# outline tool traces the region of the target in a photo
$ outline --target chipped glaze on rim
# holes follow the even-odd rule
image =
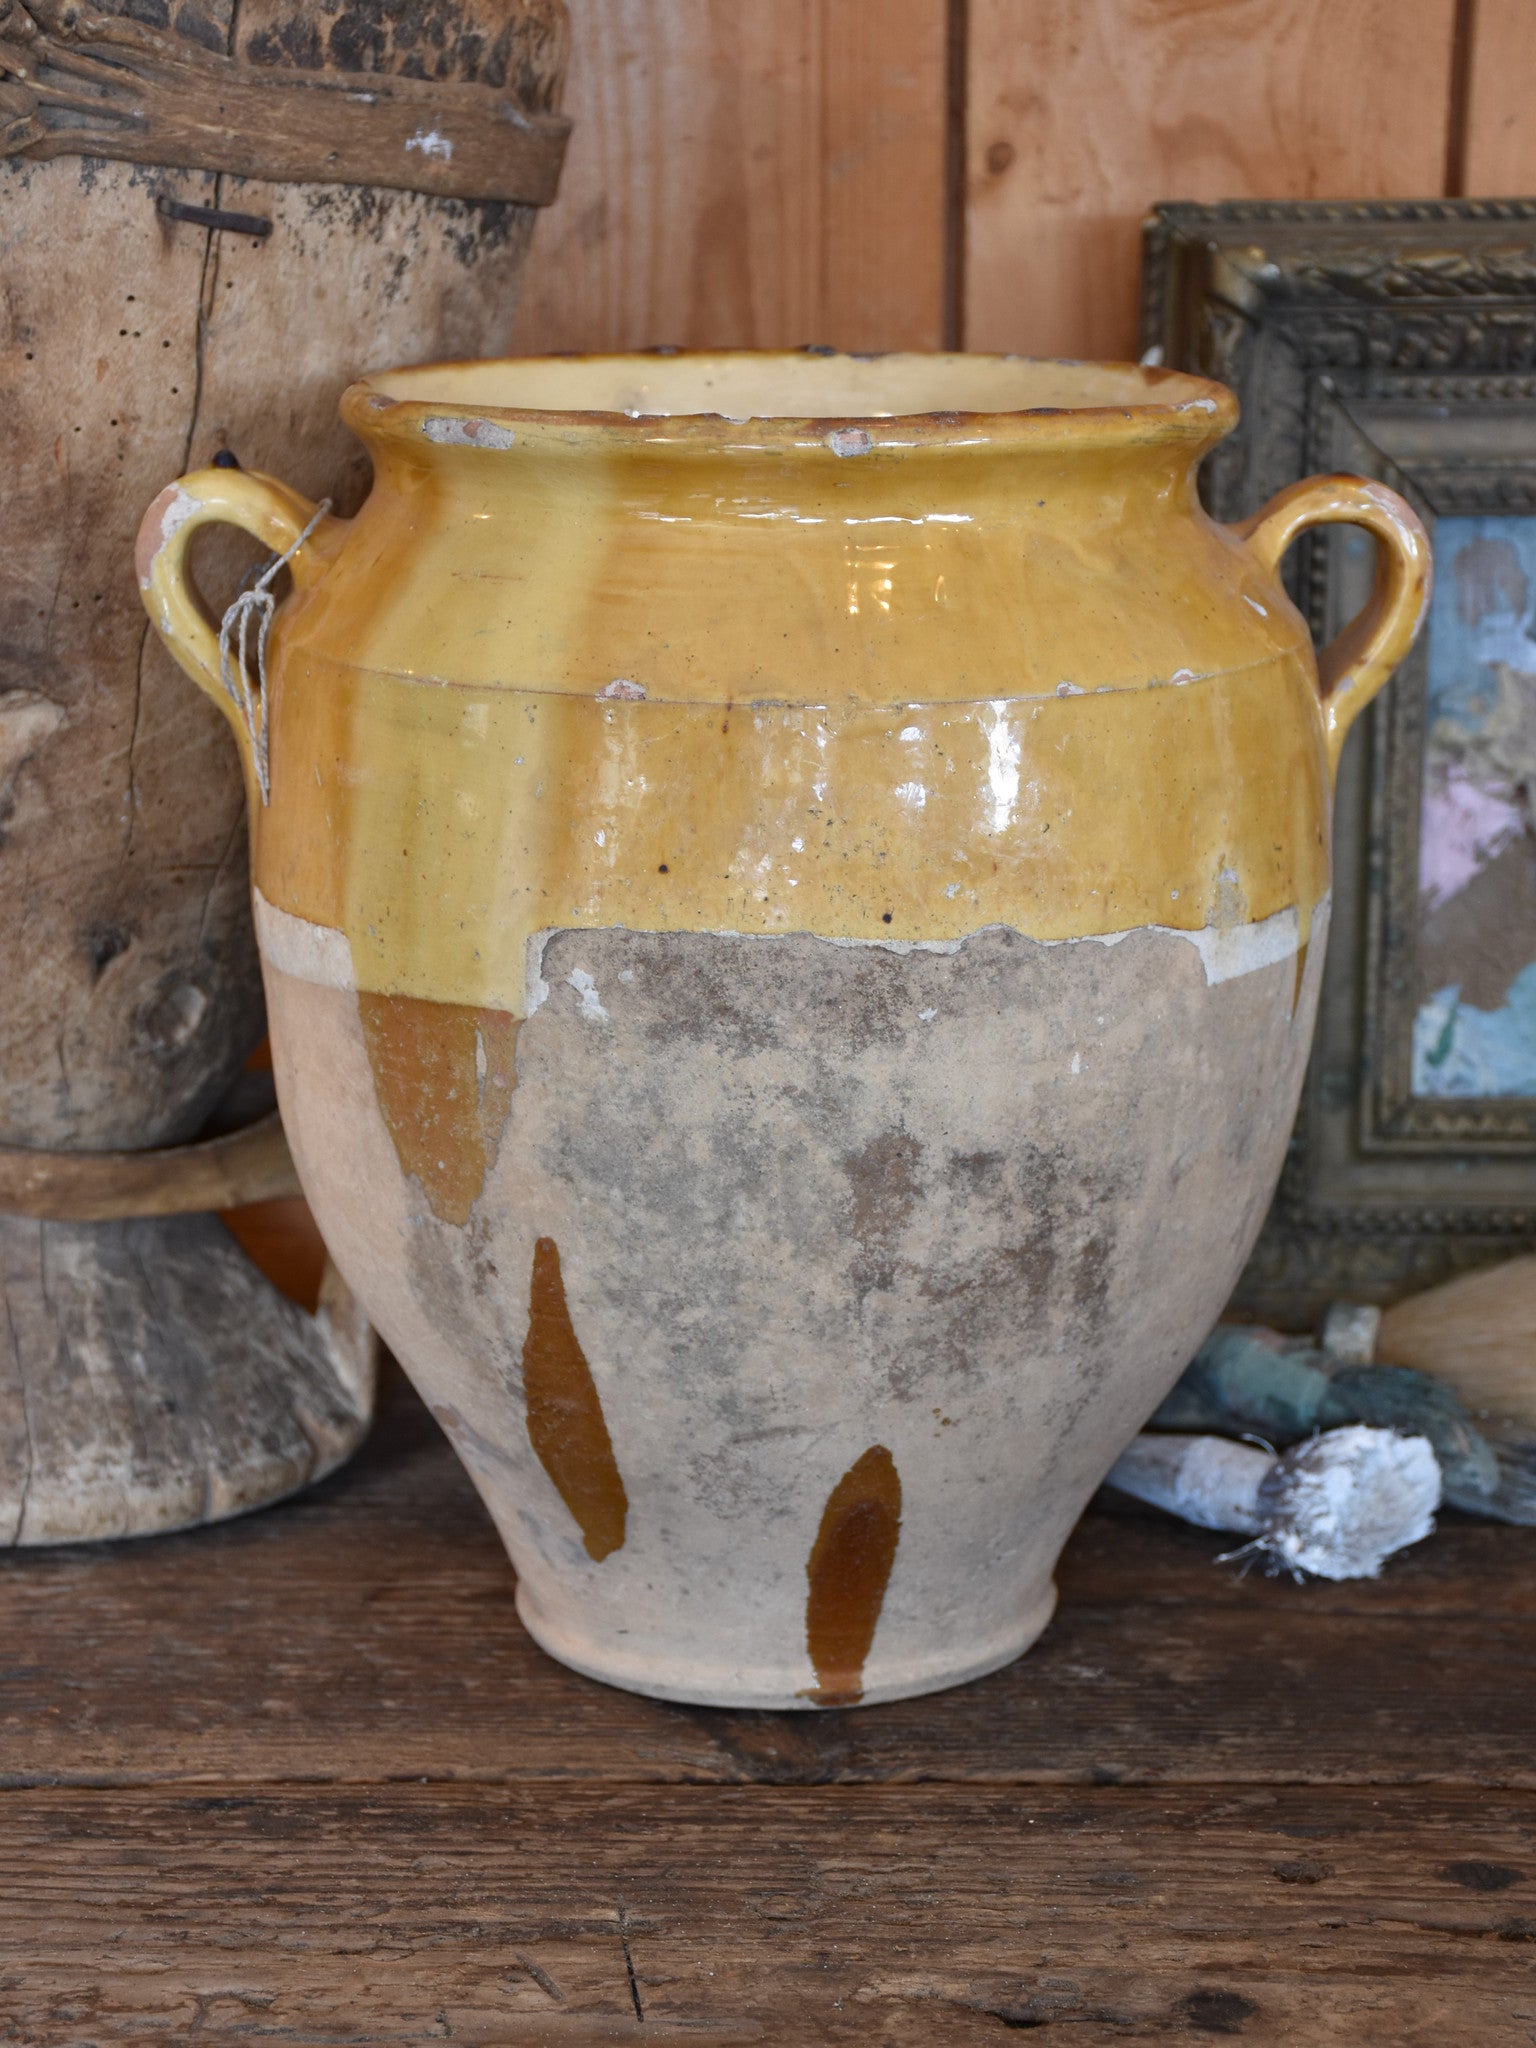
[[[846,354],[822,351],[685,351],[657,350],[446,362],[370,373],[350,386],[341,399],[342,417],[363,439],[505,453],[523,435],[545,446],[578,437],[646,451],[826,454],[845,460],[868,454],[1020,447],[1085,449],[1161,446],[1177,449],[1212,444],[1234,429],[1239,415],[1238,399],[1224,385],[1188,373],[1129,363],[1095,363],[1007,354]],[[914,411],[844,410],[734,414],[723,410],[647,411],[594,407],[524,406],[409,394],[409,387],[474,376],[589,372],[597,389],[603,380],[677,364],[706,375],[711,366],[772,376],[797,373],[809,366],[890,366],[894,375],[952,370],[957,380],[1010,366],[1076,375],[1087,386],[1118,376],[1138,380],[1149,392],[1171,386],[1168,397],[1118,404],[1046,405],[1016,408],[928,408]]]

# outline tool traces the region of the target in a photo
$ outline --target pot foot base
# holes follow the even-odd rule
[[[599,1644],[541,1613],[518,1584],[516,1610],[530,1636],[547,1654],[584,1676],[617,1688],[670,1702],[741,1710],[838,1711],[850,1705],[869,1706],[936,1692],[976,1680],[1006,1666],[1031,1647],[1049,1623],[1057,1601],[1054,1583],[1031,1614],[1005,1635],[954,1659],[875,1657],[868,1671],[860,1700],[826,1707],[811,1697],[804,1666],[779,1672],[763,1667],[748,1669],[661,1661],[608,1644]]]

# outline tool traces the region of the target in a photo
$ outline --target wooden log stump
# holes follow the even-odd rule
[[[367,462],[335,419],[339,392],[365,366],[505,350],[535,208],[552,196],[565,126],[556,113],[567,40],[562,0],[0,0],[0,406],[8,425],[0,635],[0,1187],[0,1215],[0,1543],[144,1533],[236,1512],[291,1490],[343,1458],[365,1431],[373,1395],[353,1311],[339,1309],[336,1280],[313,1321],[271,1288],[212,1216],[174,1213],[284,1192],[292,1183],[276,1131],[193,1144],[265,1029],[250,919],[241,779],[229,732],[148,631],[131,565],[141,511],[168,479],[224,455],[282,472],[348,514],[366,491]],[[245,561],[212,541],[200,565],[215,604],[229,595]]]
[[[334,1268],[328,1269],[319,1312],[312,1318],[270,1286],[215,1217],[197,1215],[88,1224],[0,1216],[0,1544],[38,1545],[146,1535],[230,1517],[288,1494],[334,1469],[361,1443],[372,1417],[377,1351],[374,1335]]]
[[[0,955],[7,967],[7,1001],[0,1009],[0,1144],[96,1150],[151,1147],[192,1138],[265,1029],[249,911],[242,791],[234,746],[216,710],[188,685],[149,629],[133,579],[133,541],[144,508],[169,479],[231,450],[247,467],[280,468],[299,488],[349,514],[366,490],[367,459],[335,418],[340,390],[367,365],[496,351],[508,344],[534,206],[355,184],[275,182],[72,155],[7,154],[6,94],[42,89],[4,76],[18,21],[81,11],[0,3],[0,255],[4,270],[0,403],[8,427],[4,549],[0,553]],[[179,0],[161,40],[236,59],[248,78],[401,73],[547,116],[559,88],[565,53],[562,0],[241,0],[219,0]],[[211,225],[205,215],[271,224],[261,235]],[[97,16],[127,15],[127,0],[112,0]],[[412,151],[437,180],[443,160]]]

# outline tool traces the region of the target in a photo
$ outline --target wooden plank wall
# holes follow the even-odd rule
[[[558,201],[537,224],[537,253],[526,274],[519,342],[523,348],[620,349],[651,345],[772,346],[831,340],[850,347],[940,346],[944,300],[946,19],[942,0],[615,0],[573,0],[573,63],[565,101],[577,125]]]
[[[536,234],[517,340],[523,349],[829,343],[861,348],[950,346],[1123,357],[1134,347],[1139,219],[1156,199],[1507,194],[1536,189],[1536,120],[1529,111],[1536,16],[1530,0],[756,0],[571,0],[574,53],[567,103],[577,122],[561,195]]]
[[[523,351],[691,346],[962,347],[1115,358],[1135,348],[1139,221],[1159,198],[1504,196],[1536,190],[1536,122],[1531,109],[1536,0],[755,0],[570,0],[574,52],[566,103],[576,123],[560,197],[537,227],[516,335]],[[300,1205],[252,1211],[235,1225],[255,1256],[300,1298],[316,1285],[319,1247]]]
[[[1454,62],[1455,0],[1232,0],[1196,6],[1188,0],[972,0],[966,109],[964,340],[969,347],[1097,357],[1129,355],[1136,332],[1139,219],[1153,200],[1242,197],[1427,196],[1444,190]]]

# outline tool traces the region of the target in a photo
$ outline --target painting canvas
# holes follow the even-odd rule
[[[1413,1095],[1432,1098],[1536,1098],[1536,516],[1443,517],[1436,525],[1437,584],[1428,625],[1424,766],[1419,845],[1419,914],[1412,1078]]]

